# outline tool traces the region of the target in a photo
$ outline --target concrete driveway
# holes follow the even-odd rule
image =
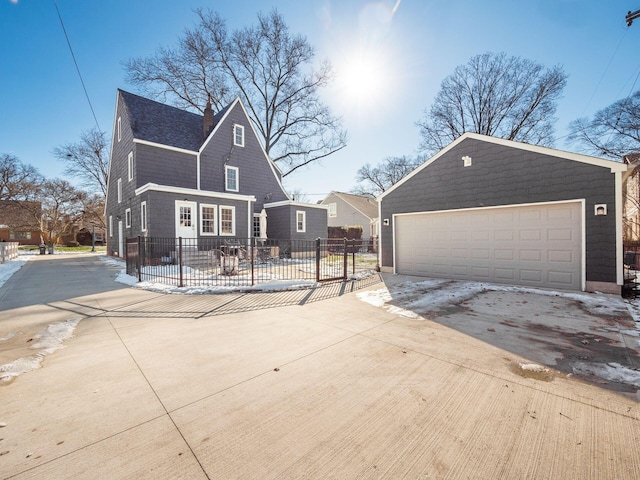
[[[640,478],[640,453],[636,446],[640,433],[638,402],[633,398],[563,374],[559,369],[523,375],[521,366],[551,358],[528,345],[535,329],[528,329],[521,348],[499,338],[514,327],[481,317],[481,304],[501,313],[508,304],[523,315],[565,309],[554,297],[531,294],[524,305],[520,296],[505,292],[498,297],[481,297],[424,319],[402,317],[391,309],[372,306],[341,285],[315,291],[241,295],[179,296],[122,288],[76,296],[72,290],[50,302],[5,309],[0,301],[0,365],[41,354],[42,365],[0,386],[0,478],[290,479],[295,478],[450,478],[511,479],[515,478],[604,479]],[[48,354],[28,347],[43,342],[50,325],[74,325],[73,337],[62,340],[64,347]],[[112,280],[113,270],[98,267],[98,258],[86,256],[65,259],[65,271],[77,278],[83,270]],[[40,266],[55,270],[56,264],[37,260],[28,264],[35,276]],[[0,300],[8,289],[17,289],[13,279],[0,289]],[[385,277],[391,293],[399,277]],[[359,293],[381,289],[380,282]]]

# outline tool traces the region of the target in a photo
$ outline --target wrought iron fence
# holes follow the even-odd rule
[[[297,284],[343,280],[366,275],[378,270],[377,247],[375,240],[318,239],[311,241],[250,238],[178,238],[135,237],[127,239],[126,260],[128,274],[137,277],[139,281],[150,281],[183,287],[249,287],[272,282],[289,282]]]

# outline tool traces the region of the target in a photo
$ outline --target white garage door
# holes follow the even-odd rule
[[[404,274],[456,279],[577,290],[581,290],[582,238],[582,207],[580,202],[523,206],[401,215],[395,217],[395,237],[396,272]]]

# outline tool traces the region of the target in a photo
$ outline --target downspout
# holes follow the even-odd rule
[[[615,190],[616,208],[615,212],[616,218],[616,275],[617,285],[624,285],[624,269],[623,264],[624,260],[623,253],[623,211],[624,205],[623,190],[622,186],[623,182],[623,173],[626,180],[629,175],[633,173],[633,168],[624,172],[618,171],[614,173],[615,177]]]

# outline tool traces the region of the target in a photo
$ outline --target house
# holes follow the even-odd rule
[[[107,222],[107,253],[124,257],[124,242],[127,237],[145,236],[159,238],[219,239],[248,238],[267,235],[271,238],[294,239],[313,239],[327,236],[326,207],[293,202],[282,186],[280,172],[266,153],[239,97],[216,115],[208,103],[202,116],[122,91],[117,91],[108,188],[105,211]]]
[[[442,278],[575,290],[599,291],[619,294],[623,283],[622,234],[622,181],[627,164],[471,133],[465,133],[380,196],[381,239],[380,260],[382,271]]]
[[[15,201],[4,200],[0,202],[0,241],[5,241],[18,242],[23,245],[38,245],[42,243],[40,228],[36,219],[40,217],[41,207],[41,202]]]
[[[328,207],[328,227],[362,227],[362,239],[369,239],[377,236],[378,203],[376,199],[368,197],[340,192],[332,191],[319,203]]]

